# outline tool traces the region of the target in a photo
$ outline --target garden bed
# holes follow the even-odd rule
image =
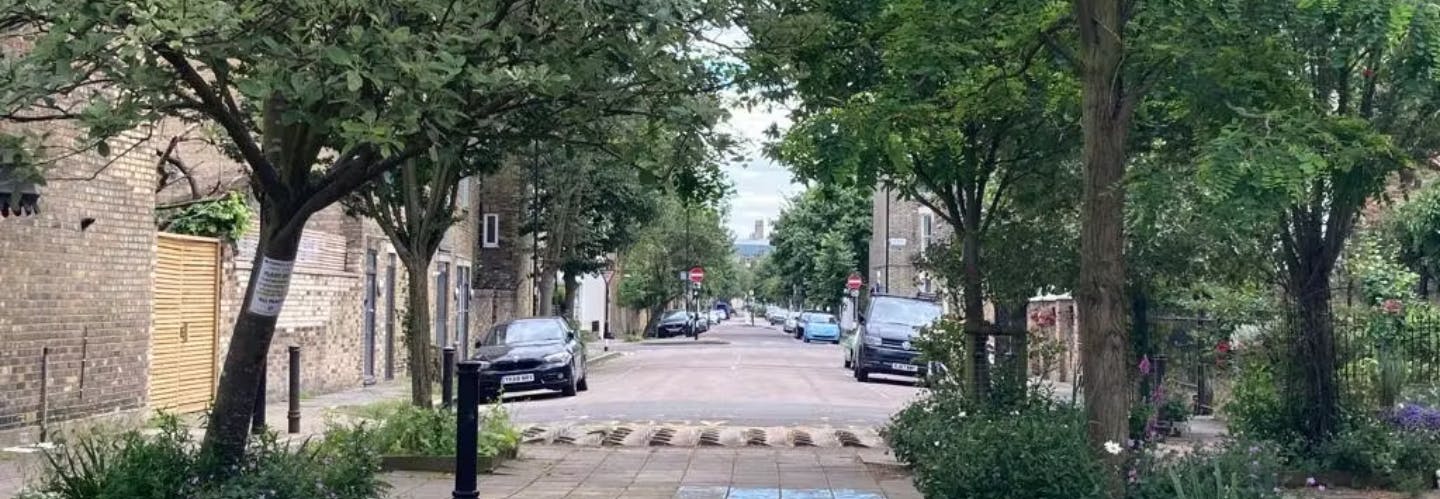
[[[456,470],[456,456],[402,455],[383,455],[381,459],[380,469],[385,472],[404,471],[450,473]],[[518,449],[511,448],[494,455],[479,455],[477,461],[477,469],[479,473],[488,474],[492,472],[505,462],[518,457]]]

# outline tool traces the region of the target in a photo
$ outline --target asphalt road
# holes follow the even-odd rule
[[[643,423],[773,426],[814,425],[879,425],[920,393],[911,379],[881,377],[869,383],[858,383],[842,365],[843,355],[840,346],[829,344],[806,344],[783,334],[778,326],[750,326],[747,319],[738,319],[714,327],[700,337],[707,342],[672,341],[665,344],[628,343],[611,345],[622,354],[592,368],[588,375],[590,390],[575,397],[562,397],[557,394],[516,394],[505,399],[515,421],[527,424]]]

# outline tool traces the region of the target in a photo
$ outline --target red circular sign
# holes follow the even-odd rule
[[[863,281],[861,277],[857,274],[852,273],[847,280],[846,285],[847,289],[856,290],[863,286]]]
[[[695,283],[699,283],[703,281],[705,277],[705,270],[701,267],[697,266],[689,270],[689,280]]]

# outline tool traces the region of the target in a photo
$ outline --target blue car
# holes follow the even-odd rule
[[[797,319],[796,336],[805,342],[820,341],[839,343],[841,334],[838,321],[834,315],[820,312],[805,312]]]

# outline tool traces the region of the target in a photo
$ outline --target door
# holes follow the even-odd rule
[[[435,285],[435,300],[434,337],[435,345],[443,347],[448,345],[447,326],[450,319],[448,315],[450,298],[449,285],[449,262],[439,262]]]
[[[394,253],[389,253],[386,274],[386,313],[385,356],[385,379],[389,380],[394,379],[395,364],[394,359],[395,332],[396,312],[395,302],[397,258]]]
[[[363,304],[364,319],[362,337],[363,365],[363,379],[365,384],[373,384],[376,380],[375,376],[376,360],[376,304],[378,297],[377,268],[377,253],[374,249],[367,251],[365,269],[365,292]]]
[[[459,359],[468,359],[470,344],[469,330],[470,310],[470,288],[471,270],[469,266],[463,265],[458,265],[455,286],[455,293],[457,304],[456,334],[457,338]]]
[[[204,411],[211,402],[214,388],[216,367],[216,333],[218,325],[220,250],[219,241],[215,239],[160,233],[157,237],[157,263],[155,274],[148,395],[151,409],[184,412]]]

